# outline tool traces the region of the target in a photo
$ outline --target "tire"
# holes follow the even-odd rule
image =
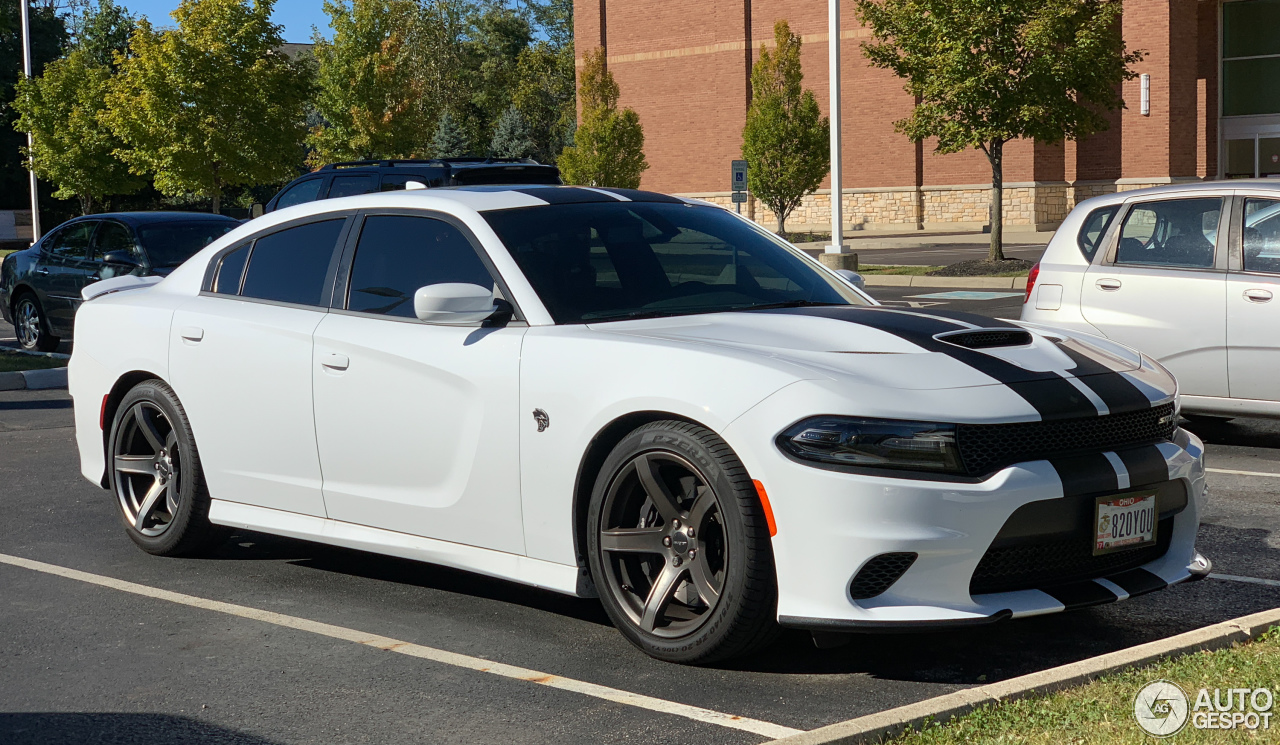
[[[183,407],[170,387],[161,381],[151,380],[139,384],[128,392],[117,407],[108,441],[109,479],[127,534],[144,551],[157,556],[189,556],[201,554],[221,542],[226,532],[207,521],[210,501],[195,441]]]
[[[588,554],[591,572],[607,614],[627,639],[655,659],[687,664],[707,664],[747,654],[772,642],[779,630],[776,624],[777,590],[770,535],[760,501],[746,470],[725,442],[702,426],[676,421],[660,421],[645,425],[628,434],[605,460],[593,489],[588,519]]]
[[[28,291],[23,293],[17,300],[13,307],[14,326],[19,343],[22,348],[30,351],[53,352],[59,347],[60,339],[49,332],[48,320],[38,299],[34,294]]]

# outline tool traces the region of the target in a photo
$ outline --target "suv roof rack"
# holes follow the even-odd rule
[[[430,166],[444,166],[470,164],[516,164],[543,165],[532,159],[528,158],[496,158],[472,156],[426,159],[388,159],[348,161],[327,164],[321,167],[320,171],[364,167],[389,167],[423,165]]]

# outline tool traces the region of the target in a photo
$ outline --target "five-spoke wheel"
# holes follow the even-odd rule
[[[592,531],[588,538],[591,569],[608,614],[630,640],[652,655],[673,661],[703,663],[745,653],[772,639],[776,598],[770,540],[760,503],[742,465],[719,437],[702,427],[683,422],[665,421],[645,425],[623,438],[603,465],[593,495],[589,519]]]
[[[128,534],[144,550],[157,555],[186,555],[196,553],[216,543],[222,535],[220,530],[208,522],[209,499],[193,437],[183,409],[172,389],[160,381],[151,380],[139,384],[127,393],[116,408],[109,440],[111,486],[116,496]]]

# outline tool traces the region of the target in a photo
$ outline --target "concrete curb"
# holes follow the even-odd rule
[[[928,720],[943,722],[964,714],[981,705],[1019,699],[1083,684],[1106,674],[1149,664],[1166,657],[1176,657],[1202,650],[1220,649],[1255,637],[1280,623],[1280,607],[1205,627],[1164,639],[996,683],[970,688],[901,707],[849,720],[773,741],[780,745],[817,745],[879,742],[909,729],[917,728]]]
[[[0,391],[29,390],[64,389],[68,387],[67,376],[67,368],[60,368],[0,373]]]
[[[905,287],[971,289],[1001,289],[1026,290],[1027,277],[946,277],[915,275],[863,275],[866,287]]]

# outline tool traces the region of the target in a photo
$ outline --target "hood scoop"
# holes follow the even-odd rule
[[[968,329],[960,331],[938,334],[933,337],[943,342],[970,349],[984,349],[1006,347],[1026,346],[1033,343],[1032,335],[1025,330],[1013,328],[999,328],[995,329]]]

